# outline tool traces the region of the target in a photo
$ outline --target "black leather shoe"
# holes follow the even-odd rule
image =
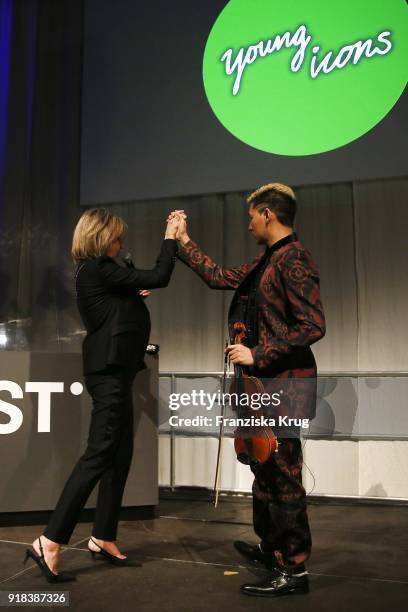
[[[309,587],[308,576],[306,570],[299,571],[300,568],[296,568],[296,573],[287,573],[284,571],[276,569],[266,580],[255,584],[244,584],[241,588],[241,592],[247,595],[265,597],[272,597],[296,594],[303,594],[309,592]]]
[[[234,541],[234,547],[245,559],[258,566],[261,564],[265,565],[269,569],[274,569],[277,563],[276,558],[274,554],[270,554],[263,552],[259,545],[254,546],[242,541]]]

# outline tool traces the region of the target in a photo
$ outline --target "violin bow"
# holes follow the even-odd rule
[[[216,508],[218,504],[219,490],[219,486],[218,486],[221,468],[221,464],[222,446],[224,423],[225,409],[225,404],[224,400],[226,389],[226,382],[229,359],[228,354],[224,351],[224,368],[223,372],[222,393],[222,398],[223,398],[221,410],[221,419],[218,442],[216,469],[214,486],[213,493],[213,499],[212,501],[215,508]],[[225,350],[228,346],[228,340],[225,344]]]

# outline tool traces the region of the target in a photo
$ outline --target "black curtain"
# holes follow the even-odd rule
[[[7,67],[7,53],[2,53],[4,87],[0,93],[5,111],[1,165],[0,245],[1,249],[0,276],[0,324],[9,349],[52,350],[79,350],[81,336],[76,333],[80,326],[73,295],[72,270],[70,247],[73,227],[81,212],[78,205],[79,181],[81,56],[83,11],[82,0],[1,0],[3,52],[9,40]]]

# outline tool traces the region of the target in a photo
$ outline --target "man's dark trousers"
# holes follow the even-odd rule
[[[53,541],[62,544],[68,543],[81,512],[88,498],[98,481],[100,481],[92,535],[97,539],[112,541],[116,539],[118,521],[123,493],[133,454],[133,420],[132,385],[136,372],[122,367],[108,366],[105,370],[85,375],[86,387],[93,401],[90,429],[86,450],[75,466],[63,490],[55,509],[43,534]]]
[[[302,482],[302,452],[301,441],[298,437],[284,438],[279,438],[278,452],[268,461],[261,465],[250,465],[255,477],[253,485],[253,518],[254,530],[261,540],[263,552],[274,554],[279,565],[298,565],[304,563],[310,556],[312,542],[306,507],[306,495]]]

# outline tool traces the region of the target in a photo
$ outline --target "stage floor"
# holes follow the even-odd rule
[[[75,571],[78,581],[64,585],[50,585],[41,577],[37,566],[30,561],[24,570],[22,565],[25,549],[38,534],[42,527],[4,527],[0,529],[0,591],[65,590],[70,592],[70,610],[81,611],[122,611],[126,610],[192,612],[200,611],[211,612],[250,610],[309,611],[383,611],[385,607],[396,612],[406,610],[408,598],[408,507],[309,505],[309,512],[314,542],[312,557],[308,565],[311,590],[307,595],[290,596],[274,600],[243,596],[239,593],[241,583],[255,581],[263,575],[248,567],[232,546],[233,539],[257,542],[251,527],[251,501],[222,501],[216,510],[203,501],[162,500],[155,520],[121,522],[119,543],[125,553],[140,555],[144,567],[118,568],[90,558],[86,546],[90,531],[90,523],[82,523],[77,526],[69,547],[65,547],[60,568]]]

